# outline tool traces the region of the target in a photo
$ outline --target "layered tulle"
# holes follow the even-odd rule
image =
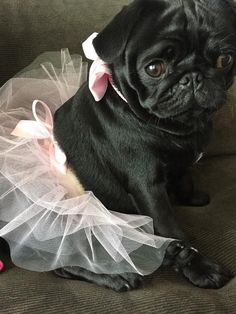
[[[152,219],[148,217],[139,215],[127,215],[107,210],[91,191],[72,193],[66,184],[67,176],[62,175],[51,163],[49,152],[41,148],[41,142],[36,139],[29,139],[21,138],[11,135],[19,120],[33,120],[32,104],[35,99],[40,99],[48,105],[52,113],[71,97],[75,94],[79,87],[86,79],[87,69],[80,56],[76,55],[71,56],[67,49],[60,52],[44,54],[15,78],[6,83],[0,90],[0,236],[7,240],[10,246],[12,260],[16,265],[30,270],[41,271],[47,271],[66,266],[79,266],[97,273],[110,273],[115,274],[127,272],[134,272],[144,275],[154,272],[161,264],[167,247],[172,240],[154,235]],[[44,120],[44,111],[38,108],[38,116]]]

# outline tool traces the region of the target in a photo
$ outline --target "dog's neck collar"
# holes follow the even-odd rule
[[[93,45],[93,42],[94,38],[99,34],[97,33],[93,33],[93,34],[89,36],[89,37],[82,45],[85,55],[88,59],[93,60],[93,62],[90,68],[89,75],[89,88],[95,100],[96,101],[100,101],[104,96],[108,87],[109,82],[113,88],[120,97],[121,98],[126,102],[128,102],[127,101],[123,95],[114,83],[112,77],[111,72],[108,66],[97,54]]]

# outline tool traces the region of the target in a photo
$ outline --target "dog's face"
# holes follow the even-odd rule
[[[152,117],[189,124],[194,123],[194,118],[210,117],[226,100],[226,91],[232,83],[235,72],[236,50],[236,6],[231,0],[136,0],[130,5],[124,8],[106,28],[98,36],[94,41],[94,45],[100,57],[110,65],[116,83],[126,98],[133,111],[140,117],[148,120]]]

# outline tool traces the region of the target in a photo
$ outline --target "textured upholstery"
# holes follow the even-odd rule
[[[146,279],[143,289],[120,294],[85,282],[64,280],[56,277],[51,273],[38,273],[22,270],[12,265],[8,270],[0,275],[0,313],[6,314],[19,313],[95,313],[148,313],[170,314],[183,313],[236,313],[236,278],[223,288],[219,290],[205,290],[194,287],[181,277],[170,270],[161,270]],[[67,46],[73,52],[81,53],[81,42],[92,32],[99,31],[128,0],[9,0],[0,0],[0,80],[1,84],[32,61],[40,53],[50,50],[57,50]],[[197,166],[195,170],[195,176],[199,186],[209,191],[212,199],[211,204],[203,208],[187,207],[177,208],[178,214],[183,222],[183,226],[195,245],[205,254],[214,258],[229,268],[236,274],[236,184],[236,122],[236,84],[229,94],[228,104],[217,114],[213,140],[208,149],[208,158],[203,159]]]
[[[214,123],[214,127],[211,142],[207,149],[208,153],[212,155],[231,154],[235,154],[236,152],[236,94],[236,81],[230,90],[229,89],[228,96],[228,101],[224,107],[216,114]]]
[[[53,50],[59,50],[65,47],[69,48],[71,53],[78,53],[83,55],[81,44],[92,32],[101,30],[116,13],[120,10],[122,6],[131,2],[131,0],[88,0],[86,1],[80,0],[0,0],[0,67],[0,85],[34,60],[40,53]],[[236,135],[236,104],[235,100],[236,96],[236,84],[230,95],[228,106],[224,108],[216,118],[216,126],[214,131],[212,143],[207,150],[211,155],[236,153],[236,146],[233,141]]]
[[[2,83],[31,62],[42,52],[53,50],[59,50],[65,47],[69,48],[70,52],[74,52],[82,54],[81,43],[85,39],[94,31],[100,31],[120,8],[131,1],[125,0],[101,0],[99,1],[93,0],[6,0],[1,0],[0,3],[0,49],[1,53],[0,64],[0,83]]]
[[[105,314],[109,313],[122,314],[182,314],[186,313],[203,314],[207,313],[212,314],[234,314],[236,307],[236,278],[223,288],[219,290],[207,290],[194,287],[179,275],[170,270],[159,270],[155,275],[148,277],[145,281],[144,288],[126,293],[119,293],[88,283],[80,281],[71,281],[58,278],[51,273],[38,273],[27,271],[14,267],[0,275],[0,294],[1,314],[39,314],[43,313],[94,314]],[[196,175],[198,184],[210,193],[212,200],[211,205],[200,208],[178,208],[178,213],[193,244],[197,246],[202,252],[224,264],[236,274],[236,219],[235,200],[236,182],[235,178],[236,168],[236,157],[218,157],[201,163],[197,166]]]

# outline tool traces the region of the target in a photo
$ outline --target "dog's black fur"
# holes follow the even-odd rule
[[[205,205],[210,201],[207,195],[194,189],[188,170],[195,162],[209,140],[213,113],[225,103],[227,90],[232,84],[235,72],[236,36],[236,10],[232,0],[136,0],[120,12],[93,42],[98,55],[108,64],[112,72],[113,80],[128,102],[123,101],[110,85],[105,96],[98,104],[94,101],[87,84],[83,85],[78,92],[55,113],[55,136],[68,158],[68,163],[86,190],[92,190],[107,208],[114,211],[147,215],[153,218],[155,233],[164,236],[180,239],[169,246],[163,264],[172,266],[177,269],[196,286],[207,288],[218,288],[224,285],[232,275],[221,266],[192,249],[180,227],[170,200],[170,195],[174,194],[177,201],[187,205]],[[76,267],[57,270],[57,274],[67,278],[81,278],[107,286],[119,291],[138,287],[141,278],[134,274],[123,274],[119,276],[97,275]],[[148,65],[153,64],[164,72],[154,77],[150,75]]]

